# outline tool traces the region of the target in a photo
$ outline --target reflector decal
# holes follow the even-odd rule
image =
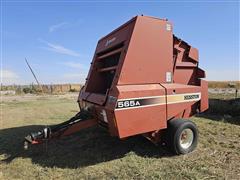
[[[152,96],[135,98],[121,99],[118,100],[116,106],[115,110],[129,109],[136,108],[147,107],[151,106],[166,105],[166,101],[168,105],[169,104],[180,103],[195,101],[199,101],[201,98],[201,93],[188,93],[184,94],[176,94],[164,96]]]

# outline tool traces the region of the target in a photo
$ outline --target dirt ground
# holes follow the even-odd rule
[[[239,116],[217,113],[213,111],[197,116],[191,118],[197,125],[200,133],[200,137],[198,146],[196,150],[190,154],[179,156],[175,156],[164,146],[156,146],[140,136],[133,137],[123,141],[118,140],[117,138],[111,137],[102,129],[98,127],[87,129],[65,138],[40,145],[33,146],[27,152],[23,148],[23,141],[24,137],[31,132],[41,129],[46,125],[58,123],[65,121],[78,112],[78,106],[76,102],[78,93],[70,93],[63,95],[57,95],[37,96],[33,95],[19,96],[2,96],[1,107],[0,138],[0,179],[236,179],[240,179],[240,121]]]

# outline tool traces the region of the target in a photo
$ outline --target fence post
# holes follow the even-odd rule
[[[34,86],[33,81],[30,85],[32,92],[34,90]]]
[[[50,92],[52,95],[53,92],[53,88],[51,83],[50,85]]]

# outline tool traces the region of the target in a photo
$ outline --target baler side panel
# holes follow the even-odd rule
[[[167,128],[166,113],[166,106],[165,89],[158,84],[150,84],[148,85],[131,85],[117,86],[119,91],[118,104],[120,100],[121,103],[130,100],[135,99],[136,104],[139,100],[139,104],[134,107],[126,107],[122,109],[115,109],[115,113],[116,123],[118,129],[119,137],[122,138],[135,135],[157,130]],[[143,104],[143,102],[144,106],[139,106]]]
[[[168,74],[172,73],[173,62],[172,57],[173,48],[172,44],[173,40],[172,29],[172,25],[170,22],[163,20],[146,17],[142,16],[138,16],[135,25],[131,38],[127,53],[122,67],[121,72],[118,83],[118,85],[133,84],[158,83],[162,82],[162,83],[166,82],[166,74],[168,71]]]
[[[173,118],[187,118],[191,116],[196,113],[198,106],[198,105],[201,100],[201,87],[197,86],[186,85],[173,83],[171,84],[162,84],[167,90],[167,120],[169,120]],[[188,97],[190,98],[185,98]]]
[[[196,78],[196,70],[197,70],[196,68],[182,67],[176,67],[176,69],[174,75],[174,82],[177,83],[193,85],[195,85],[199,82]]]

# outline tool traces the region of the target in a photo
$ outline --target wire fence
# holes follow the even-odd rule
[[[81,84],[50,84],[42,85],[42,90],[38,85],[31,83],[33,84],[25,85],[11,85],[5,86],[7,85],[1,85],[0,94],[13,94],[32,93],[30,94],[45,93],[54,94],[70,92],[79,92],[82,86]],[[219,82],[215,81],[209,81],[208,84],[209,89],[209,93],[218,94],[222,93],[225,94],[235,94],[235,97],[238,97],[239,93],[240,85],[240,81]]]
[[[31,85],[12,85],[4,86],[6,85],[1,85],[1,94],[16,94],[29,93],[33,94],[38,93],[46,93],[53,94],[71,92],[79,92],[82,86],[81,84],[58,84],[42,85],[42,91],[41,89],[38,85],[34,84],[29,84]]]

